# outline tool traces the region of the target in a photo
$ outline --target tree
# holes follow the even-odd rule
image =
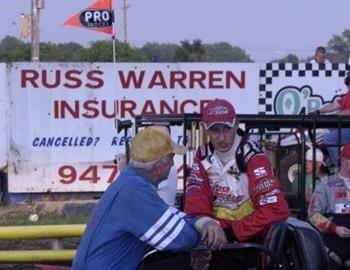
[[[169,43],[165,43],[147,42],[141,49],[147,56],[149,61],[152,62],[172,62],[176,51],[179,47],[178,45]]]
[[[347,63],[349,58],[350,52],[350,30],[344,30],[341,36],[337,35],[334,35],[330,41],[328,42],[327,49],[327,55],[329,59],[332,63]]]
[[[132,48],[126,43],[122,42],[118,42],[116,46],[116,52],[117,62],[148,62],[148,58],[146,54],[140,49],[136,48]]]
[[[82,57],[82,61],[93,62],[112,62],[113,60],[113,55],[112,48],[113,50],[112,43],[109,41],[96,41],[91,43],[89,48],[86,49]]]
[[[14,37],[8,36],[6,36],[2,41],[1,39],[0,46],[0,50],[2,53],[6,53],[11,51],[15,49],[17,47],[24,44],[23,43],[23,42],[18,39]]]
[[[175,52],[174,56],[173,61],[178,62],[201,62],[205,57],[205,49],[201,41],[202,40],[197,39],[195,40],[194,40],[192,44],[187,40],[181,41],[181,47],[178,48]]]
[[[14,37],[6,36],[0,43],[0,61],[3,62],[24,61],[28,61],[30,60],[31,50],[30,45],[25,43]]]
[[[273,60],[272,62],[285,63],[297,63],[301,62],[298,57],[294,54],[289,54],[284,57],[280,59]]]
[[[228,43],[224,42],[220,42],[220,43],[209,44],[205,44],[204,46],[206,53],[206,61],[211,62],[252,62],[252,61],[249,56],[244,50],[238,47],[234,47]]]
[[[47,62],[61,62],[72,61],[67,56],[57,45],[50,42],[45,42],[47,43],[40,43],[40,61]]]
[[[63,53],[67,59],[70,59],[70,61],[81,61],[82,58],[85,53],[86,48],[79,44],[74,42],[70,42],[66,43],[62,43],[58,44],[58,47]]]
[[[86,49],[82,60],[90,62],[113,62],[113,44],[109,41],[97,41],[92,43],[90,47]],[[140,49],[132,48],[126,43],[120,42],[116,42],[116,62],[146,62],[148,61],[147,57]]]

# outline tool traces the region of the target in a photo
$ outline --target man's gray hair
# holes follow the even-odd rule
[[[157,162],[165,163],[169,162],[169,155],[168,155],[156,160],[148,162],[141,162],[135,161],[131,159],[130,158],[129,165],[137,169],[141,170],[145,172],[148,172],[152,170]]]

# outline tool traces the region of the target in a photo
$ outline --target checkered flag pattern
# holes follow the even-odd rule
[[[260,82],[259,87],[259,114],[273,114],[273,98],[271,86],[275,77],[284,77],[286,78],[291,77],[335,77],[345,78],[346,74],[350,69],[350,65],[341,63],[328,64],[304,63],[295,64],[291,63],[268,63],[262,66],[264,67],[260,70],[259,77]]]

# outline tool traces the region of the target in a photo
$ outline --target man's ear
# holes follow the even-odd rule
[[[158,161],[154,164],[153,168],[157,173],[161,168],[162,170],[162,165],[160,161]]]

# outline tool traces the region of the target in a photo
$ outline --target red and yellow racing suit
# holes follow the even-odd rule
[[[211,216],[219,221],[223,229],[231,228],[236,239],[240,241],[247,240],[258,235],[262,232],[267,232],[269,225],[276,221],[281,221],[287,219],[290,212],[279,181],[274,175],[269,160],[259,149],[254,142],[248,141],[243,141],[241,136],[236,134],[235,141],[236,149],[233,153],[232,158],[227,164],[223,165],[211,144],[201,145],[197,151],[187,183],[185,202],[185,212],[192,215],[201,216]],[[242,173],[242,161],[244,169]]]

